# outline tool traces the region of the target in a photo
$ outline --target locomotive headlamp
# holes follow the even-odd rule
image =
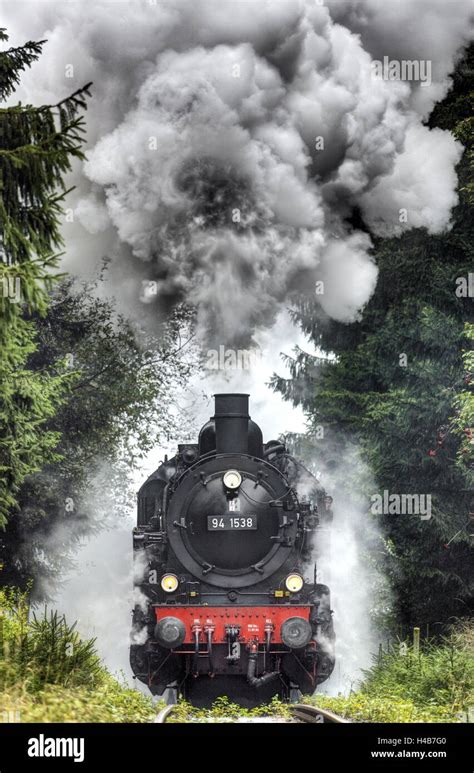
[[[164,574],[161,580],[161,585],[162,589],[166,592],[174,592],[178,587],[179,582],[177,576],[173,574]]]
[[[303,588],[304,580],[299,574],[293,573],[286,578],[285,583],[287,590],[293,593],[299,592]]]
[[[240,474],[237,470],[229,470],[224,473],[223,480],[224,485],[228,490],[233,491],[239,488],[242,482],[242,478]]]

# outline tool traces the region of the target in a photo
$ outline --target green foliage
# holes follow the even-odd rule
[[[329,697],[325,695],[317,695],[308,702],[334,712],[344,718],[357,722],[406,723],[454,722],[458,721],[452,714],[448,707],[440,706],[419,707],[411,701],[393,697],[381,696],[374,696],[363,693],[352,693],[347,697]]]
[[[48,314],[36,320],[38,335],[38,350],[29,362],[33,369],[41,371],[47,363],[60,362],[75,378],[62,416],[58,416],[55,426],[62,432],[61,452],[66,457],[69,447],[74,446],[75,470],[67,473],[75,475],[97,456],[116,462],[119,447],[126,458],[127,464],[133,466],[158,444],[166,442],[168,436],[182,428],[173,417],[173,394],[190,376],[197,367],[197,359],[191,330],[192,314],[183,308],[177,308],[167,321],[157,324],[156,334],[148,333],[118,312],[115,301],[100,299],[100,280],[86,284],[69,279],[62,282],[53,293]]]
[[[167,719],[167,723],[194,723],[214,721],[225,722],[232,722],[242,718],[256,718],[270,716],[276,716],[286,718],[291,716],[289,705],[275,697],[269,704],[262,704],[253,708],[245,708],[233,702],[226,696],[221,696],[215,700],[210,708],[202,709],[197,708],[182,698]]]
[[[103,677],[103,670],[94,647],[94,640],[82,641],[74,626],[70,625],[55,612],[45,613],[41,616],[30,615],[27,596],[16,590],[6,588],[0,591],[0,654],[4,654],[0,661],[0,691],[12,686],[20,679],[29,693],[36,693],[47,685],[55,684],[65,687],[94,686],[100,683]]]
[[[113,302],[99,298],[98,283],[89,285],[65,280],[53,291],[47,315],[35,319],[38,346],[29,359],[29,367],[33,373],[41,374],[55,363],[58,376],[69,380],[69,391],[44,427],[56,438],[56,456],[39,473],[27,475],[17,495],[18,509],[0,539],[0,562],[3,566],[0,583],[25,588],[31,577],[35,579],[32,590],[35,599],[48,594],[71,566],[75,549],[83,538],[116,523],[118,516],[128,514],[134,472],[143,456],[158,444],[165,445],[169,436],[189,434],[193,421],[181,410],[175,410],[175,396],[197,366],[198,356],[193,345],[190,314],[180,308],[152,334],[147,334],[118,313]]]
[[[474,119],[472,112],[474,93],[472,85],[472,75],[474,68],[474,49],[471,45],[464,57],[458,64],[452,78],[453,82],[453,87],[444,100],[436,105],[430,117],[429,125],[451,130],[455,135],[468,149],[466,154],[468,163],[460,171],[460,190],[466,194],[470,203],[474,206],[474,150],[472,146]],[[453,117],[455,121],[453,126]]]
[[[471,624],[456,626],[440,643],[425,642],[417,655],[406,641],[404,655],[400,654],[399,648],[394,648],[378,657],[372,668],[365,672],[365,679],[360,689],[346,697],[342,696],[332,697],[317,694],[311,698],[310,702],[354,720],[378,722],[460,722],[466,715],[474,702],[474,630]]]
[[[472,48],[456,69],[453,92],[434,111],[429,124],[452,130],[467,148],[458,167],[459,203],[453,211],[453,227],[447,233],[431,237],[424,229],[411,230],[399,238],[375,239],[373,253],[380,272],[376,289],[357,322],[347,325],[324,318],[315,301],[302,300],[293,316],[321,350],[332,354],[331,358],[315,358],[299,350],[289,359],[291,379],[273,379],[274,388],[307,411],[311,436],[318,425],[324,427],[324,438],[313,443],[321,470],[336,466],[347,456],[347,448],[355,443],[373,476],[355,481],[352,496],[364,499],[369,521],[371,496],[384,490],[397,494],[407,493],[432,496],[432,519],[423,521],[411,515],[378,515],[386,550],[378,552],[379,562],[395,592],[395,611],[399,621],[408,626],[448,620],[451,615],[465,616],[472,593],[471,547],[468,527],[469,515],[474,509],[474,475],[473,344],[474,306],[472,298],[456,295],[457,279],[468,276],[474,264],[474,234],[470,191],[472,134],[466,94],[472,86]],[[335,508],[344,507],[344,497],[335,492]]]
[[[457,452],[457,463],[462,472],[466,472],[469,487],[474,491],[474,391],[472,387],[474,379],[474,324],[465,323],[465,336],[470,345],[462,353],[464,372],[464,387],[455,398],[455,407],[454,430],[461,439]]]
[[[21,722],[150,722],[157,714],[151,700],[116,680],[104,669],[95,650],[94,640],[82,641],[74,626],[53,612],[38,617],[29,613],[28,596],[13,589],[0,589],[0,720],[13,721],[17,715]]]
[[[36,42],[30,41],[23,46],[18,48],[11,48],[6,51],[0,52],[0,99],[5,100],[14,90],[15,86],[19,84],[20,80],[20,73],[38,59],[42,50],[42,45],[47,41],[40,41]],[[0,41],[4,42],[9,40],[5,28],[0,28]]]
[[[9,265],[31,260],[33,256],[51,258],[53,249],[61,246],[63,242],[60,232],[63,210],[62,205],[68,192],[64,183],[65,174],[70,171],[72,158],[85,159],[81,149],[85,130],[83,118],[77,114],[86,107],[86,101],[91,83],[56,104],[37,107],[30,105],[19,105],[0,109],[0,181],[2,196],[0,200],[0,242],[2,246],[3,261]]]
[[[55,451],[59,437],[56,432],[46,430],[45,423],[55,412],[62,401],[70,378],[64,375],[54,377],[46,371],[34,373],[27,366],[28,357],[35,351],[35,332],[32,324],[19,317],[10,323],[8,334],[8,348],[0,359],[0,382],[3,386],[0,401],[0,527],[5,526],[8,514],[16,510],[18,502],[17,497],[21,484],[28,475],[41,469],[46,460],[52,462],[58,457]]]
[[[0,380],[2,387],[0,402],[0,530],[16,510],[18,491],[27,475],[56,460],[55,447],[59,436],[45,426],[63,400],[70,383],[70,378],[53,372],[54,362],[36,373],[30,370],[28,360],[36,350],[36,332],[30,314],[44,315],[48,307],[48,294],[58,277],[54,272],[58,260],[53,251],[62,244],[60,233],[63,200],[67,192],[63,180],[74,158],[81,159],[84,127],[79,112],[85,108],[87,86],[56,104],[37,107],[21,104],[0,108]],[[0,99],[5,100],[19,83],[20,73],[40,56],[44,40],[0,52]],[[9,38],[2,28],[0,40],[5,41]]]

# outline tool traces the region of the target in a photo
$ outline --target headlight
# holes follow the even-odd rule
[[[286,578],[285,583],[287,590],[293,593],[299,592],[303,588],[304,580],[299,574],[293,573]]]
[[[165,574],[161,580],[161,585],[162,589],[166,592],[171,592],[175,591],[178,587],[179,582],[177,576],[173,574]]]
[[[236,470],[229,470],[224,473],[223,480],[224,485],[227,489],[231,490],[235,490],[241,485],[242,479],[240,473]]]

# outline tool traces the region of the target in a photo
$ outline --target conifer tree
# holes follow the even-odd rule
[[[63,201],[68,192],[63,178],[70,169],[72,158],[82,159],[84,123],[80,113],[85,107],[91,83],[81,89],[53,105],[18,105],[0,107],[0,447],[0,528],[4,527],[9,513],[14,513],[17,502],[16,496],[22,482],[28,474],[40,469],[47,461],[54,460],[58,434],[44,429],[45,422],[52,416],[63,399],[71,377],[59,368],[33,372],[27,365],[36,348],[33,314],[44,315],[48,310],[49,292],[57,279],[58,249],[63,246],[60,231]],[[39,58],[45,41],[30,42],[22,46],[6,48],[0,52],[0,98],[3,102],[13,94],[23,72]],[[9,41],[5,30],[0,28],[0,43]]]

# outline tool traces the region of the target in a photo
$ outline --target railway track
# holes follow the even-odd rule
[[[162,724],[166,723],[168,717],[176,707],[176,704],[170,704],[160,711],[155,718],[154,723]]]
[[[219,723],[318,723],[350,723],[350,721],[339,716],[325,709],[307,704],[292,704],[290,710],[293,718],[273,716],[263,717],[243,717],[237,720],[230,718],[223,717],[218,719],[209,719],[208,722]],[[167,706],[159,712],[154,722],[160,724],[166,723],[168,718],[176,707],[176,703]]]
[[[350,723],[350,721],[339,716],[325,709],[307,704],[293,704],[290,709],[292,714],[299,722],[308,723]]]

